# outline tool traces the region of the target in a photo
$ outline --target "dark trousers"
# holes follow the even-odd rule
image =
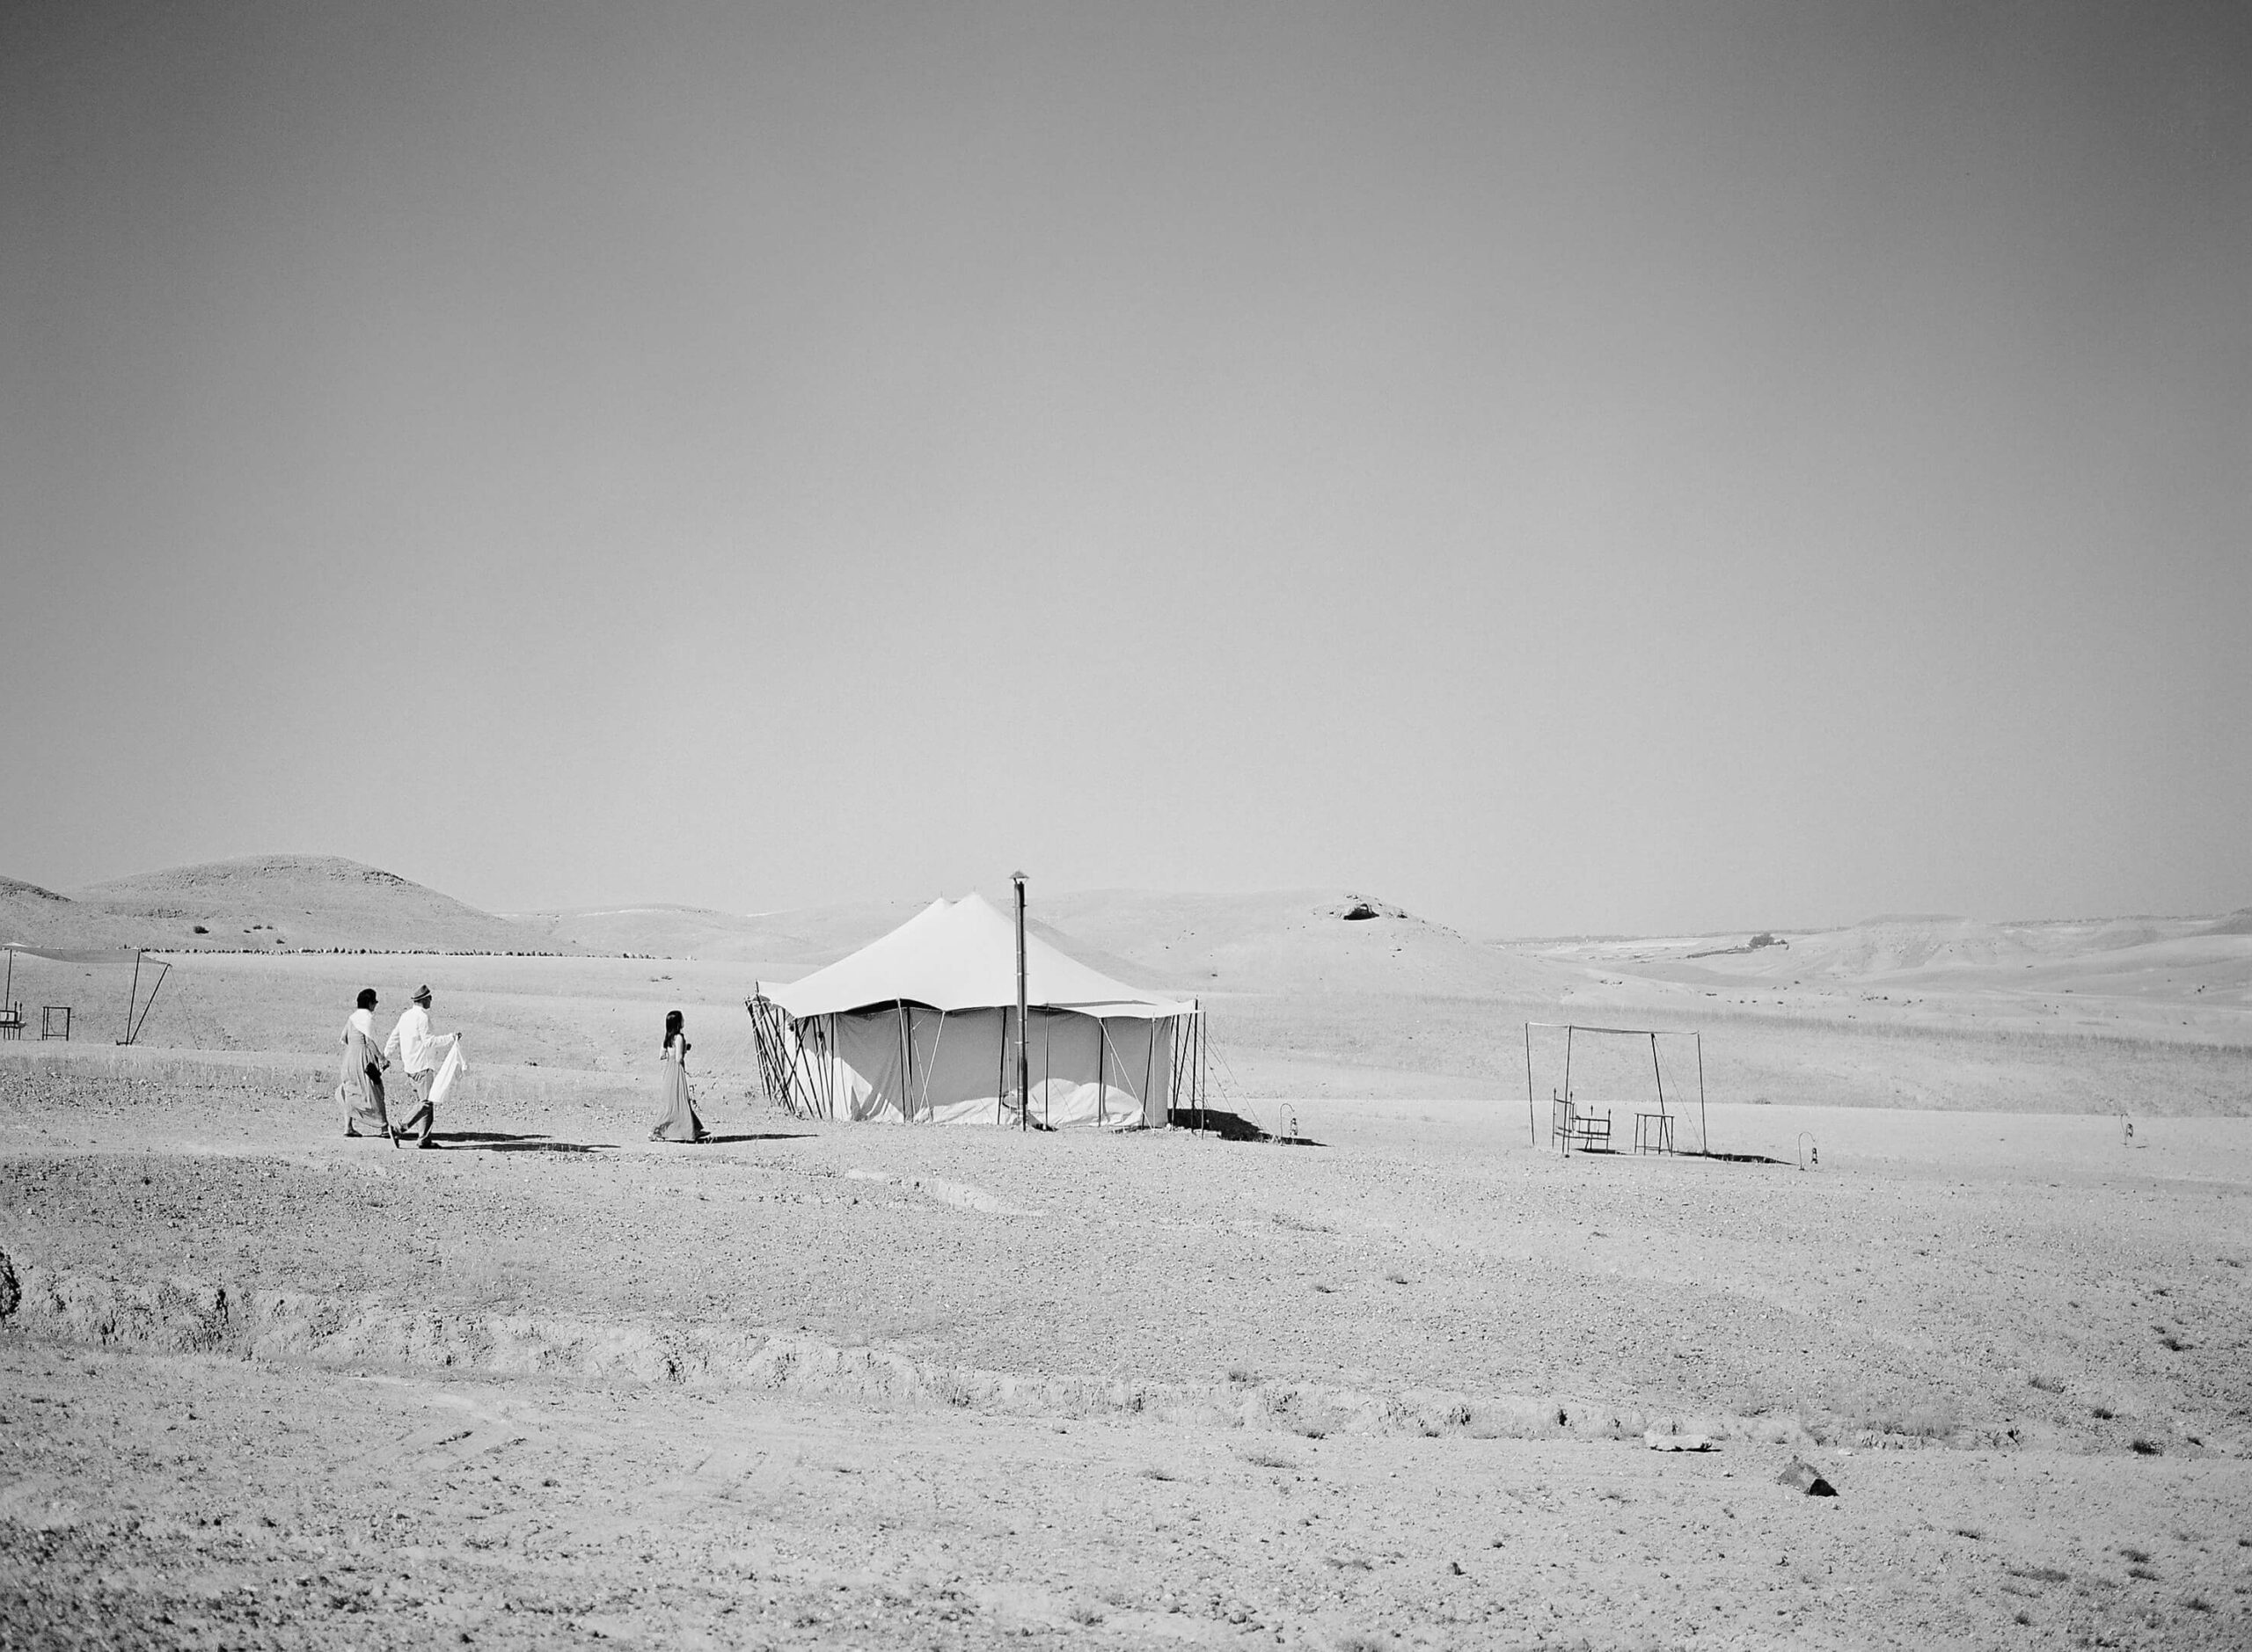
[[[398,1129],[401,1134],[412,1133],[420,1125],[420,1140],[428,1141],[435,1130],[435,1107],[429,1097],[435,1075],[435,1070],[407,1075],[414,1088],[418,1105],[416,1109]]]

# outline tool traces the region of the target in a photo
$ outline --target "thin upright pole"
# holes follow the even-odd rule
[[[135,1023],[127,1041],[128,1044],[136,1042],[140,1028],[144,1026],[147,1015],[152,1008],[154,1001],[169,973],[170,963],[159,961],[159,975],[153,981],[150,996],[142,1005]]]
[[[143,952],[136,949],[135,964],[133,980],[128,990],[128,1012],[125,1022],[125,1036],[117,1042],[123,1045],[130,1045],[133,1041],[133,1011],[138,997],[137,984]]]
[[[1661,1123],[1662,1138],[1665,1144],[1665,1151],[1671,1152],[1671,1126],[1667,1115],[1658,1047],[1658,1034],[1655,1032],[1650,1034],[1650,1043]]]
[[[1013,874],[1015,898],[1018,1030],[1019,1034],[1018,1075],[1020,1107],[1020,1129],[1029,1130],[1028,1000],[1026,931],[1026,874],[1019,872]]]
[[[1537,1115],[1530,1034],[1532,1024],[1528,1020],[1524,1028],[1525,1065],[1527,1083],[1528,1125],[1530,1145],[1538,1148]]]
[[[1701,1151],[1709,1157],[1709,1139],[1706,1123],[1706,1107],[1704,1077],[1701,1053],[1701,1032],[1695,1034],[1699,1080]]]
[[[896,1012],[899,1017],[901,1049],[903,1063],[903,1115],[906,1122],[912,1123],[915,1120],[914,1101],[911,1020],[903,999],[896,999]]]
[[[1567,1049],[1564,1078],[1563,1100],[1568,1112],[1573,1095],[1570,1079],[1573,1028],[1567,1026]],[[1568,1138],[1563,1145],[1568,1151]]]

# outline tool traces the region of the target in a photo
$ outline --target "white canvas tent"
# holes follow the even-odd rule
[[[749,1001],[765,1087],[798,1116],[901,1122],[1021,1123],[1015,1079],[1016,937],[1010,919],[973,892],[956,902],[937,901],[901,926],[854,954],[791,984],[763,983]],[[1040,1127],[1165,1125],[1169,1111],[1201,1104],[1202,1043],[1197,1005],[1153,996],[1100,974],[1035,936],[1027,936],[1030,1122]]]

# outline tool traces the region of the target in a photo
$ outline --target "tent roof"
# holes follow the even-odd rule
[[[763,986],[766,996],[795,1019],[907,1002],[947,1011],[1013,1006],[1017,997],[1014,923],[974,892],[953,903],[938,899],[904,924],[865,947],[793,983]],[[1070,1010],[1098,1017],[1160,1018],[1190,1012],[1190,1003],[1167,1000],[1110,978],[1071,959],[1036,935],[1027,935],[1027,998],[1033,1006]]]

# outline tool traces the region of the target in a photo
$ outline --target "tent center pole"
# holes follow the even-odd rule
[[[1029,1130],[1028,998],[1026,935],[1026,874],[1020,871],[1013,874],[1015,902],[1016,951],[1017,969],[1018,1080],[1020,1110],[1020,1129]]]

